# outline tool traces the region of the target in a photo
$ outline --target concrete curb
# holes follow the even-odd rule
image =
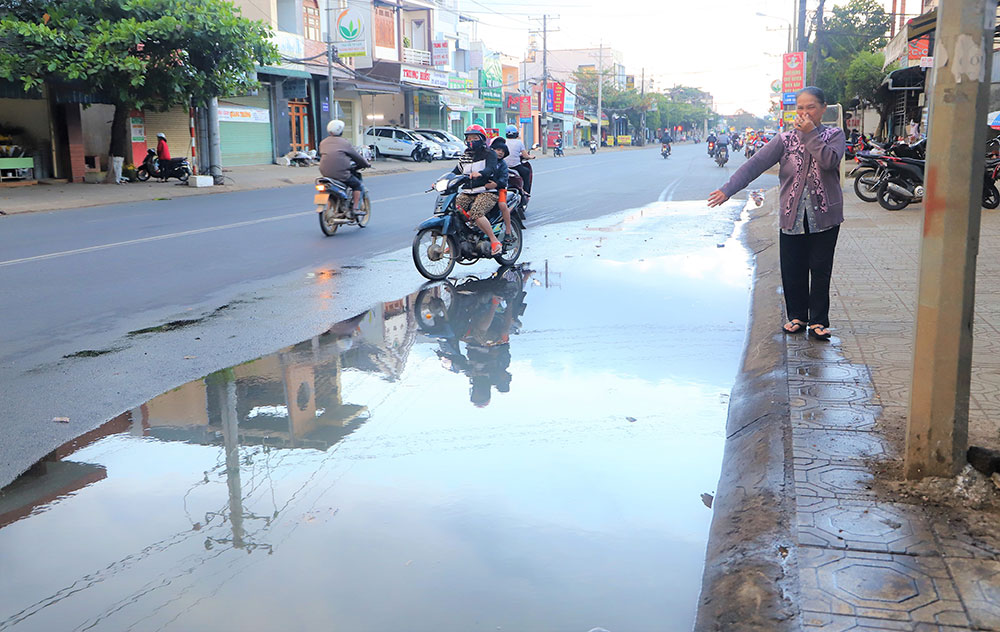
[[[742,239],[755,256],[748,331],[742,366],[730,400],[727,427],[727,439],[714,509],[695,631],[701,632],[743,630],[776,632],[801,629],[796,595],[798,583],[793,530],[796,516],[791,463],[791,431],[785,339],[778,329],[783,317],[775,221],[777,191],[769,191],[763,207],[752,213]]]

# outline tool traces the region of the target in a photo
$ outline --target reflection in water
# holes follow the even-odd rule
[[[492,277],[431,285],[397,301],[383,303],[305,342],[175,388],[68,444],[0,494],[0,568],[18,571],[0,573],[0,630],[117,630],[322,629],[375,630],[687,630],[693,619],[710,516],[700,495],[714,490],[723,439],[725,401],[741,350],[743,329],[731,320],[746,309],[746,258],[690,275],[675,254],[630,265],[609,258],[552,271],[547,260],[536,274],[523,266]]]

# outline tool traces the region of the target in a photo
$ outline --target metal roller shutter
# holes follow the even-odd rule
[[[271,122],[269,115],[267,121],[230,122],[220,118],[220,134],[222,161],[224,166],[271,164],[274,160]],[[270,112],[269,87],[262,85],[259,90],[259,94],[255,96],[229,97],[219,99],[219,107],[250,108]]]
[[[165,133],[172,158],[191,157],[190,113],[188,108],[183,106],[176,106],[164,112],[144,111],[147,148],[155,150],[157,141],[156,133]]]

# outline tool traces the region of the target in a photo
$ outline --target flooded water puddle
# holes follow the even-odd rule
[[[176,388],[82,436],[2,492],[0,506],[0,630],[194,630],[331,629],[375,631],[568,630],[689,630],[693,623],[711,514],[702,494],[714,494],[722,456],[728,396],[742,352],[749,278],[747,255],[739,246],[716,248],[732,230],[704,237],[706,224],[661,215],[652,223],[572,249],[575,259],[545,257],[493,277],[436,284],[338,323],[318,337]],[[648,233],[677,248],[639,249]],[[581,256],[600,246],[602,257]]]

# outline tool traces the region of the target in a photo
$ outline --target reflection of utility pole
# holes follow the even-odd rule
[[[986,129],[981,123],[986,119],[989,103],[992,47],[997,0],[954,0],[938,4],[935,50],[935,60],[947,59],[947,68],[939,60],[932,71],[927,182],[921,246],[912,378],[904,466],[905,477],[913,479],[927,476],[954,477],[966,462],[971,374],[976,268],[980,232],[982,183]]]
[[[210,388],[214,383],[216,395],[221,416],[224,445],[229,505],[229,515],[233,536],[233,544],[235,548],[244,548],[244,538],[242,491],[240,466],[236,386],[233,374],[229,370],[212,375],[208,381]]]

